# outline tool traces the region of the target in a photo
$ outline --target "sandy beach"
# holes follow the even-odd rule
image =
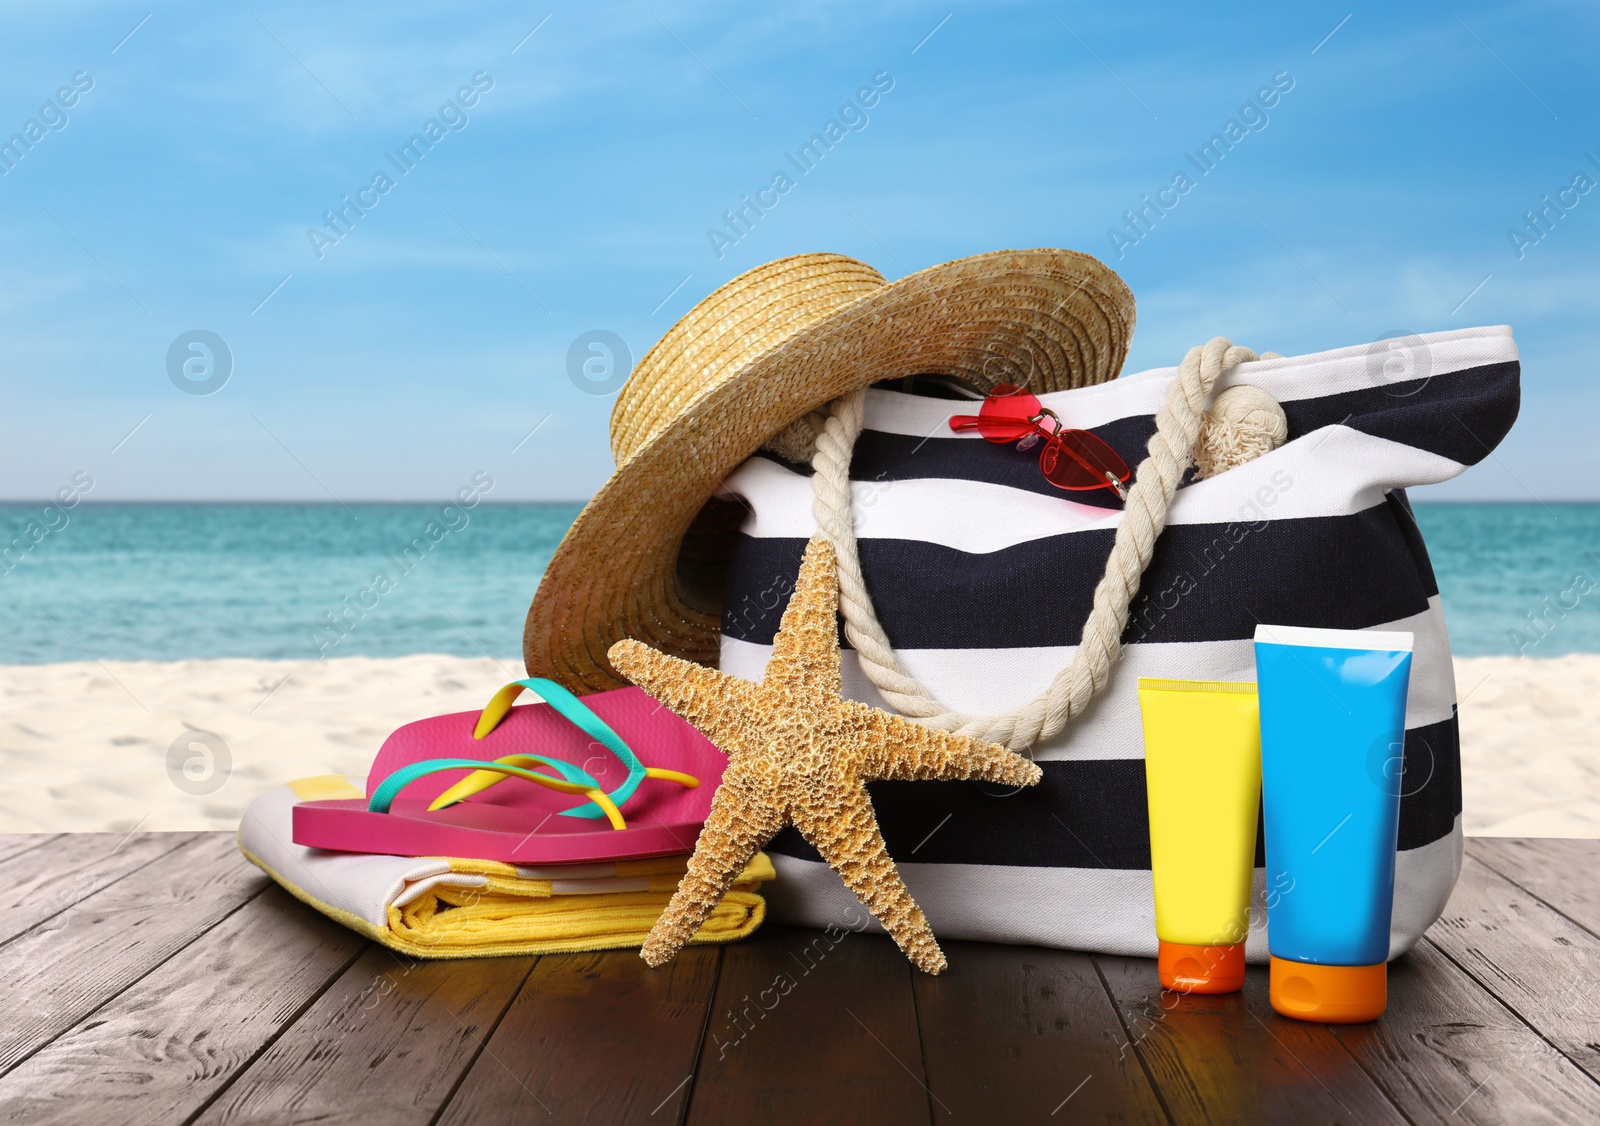
[[[233,829],[243,809],[256,795],[291,778],[328,773],[364,775],[375,751],[393,728],[426,715],[479,708],[496,687],[521,674],[515,662],[428,655],[397,658],[349,658],[299,662],[242,659],[170,662],[93,662],[0,666],[0,752],[5,784],[0,791],[0,832]],[[1600,654],[1549,659],[1457,658],[1456,669],[1462,731],[1466,832],[1476,835],[1600,837]],[[185,732],[210,732],[208,742]]]

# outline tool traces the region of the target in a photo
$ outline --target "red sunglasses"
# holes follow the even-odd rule
[[[984,400],[978,415],[955,415],[948,421],[952,430],[959,432],[976,429],[987,441],[999,444],[1015,442],[1019,450],[1028,450],[1042,441],[1039,466],[1046,480],[1060,489],[1078,491],[1102,488],[1112,489],[1122,501],[1127,499],[1126,485],[1132,471],[1114,449],[1089,431],[1065,428],[1059,417],[1028,391],[1014,385],[998,384]]]

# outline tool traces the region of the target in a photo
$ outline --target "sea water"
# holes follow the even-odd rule
[[[431,653],[519,658],[524,617],[540,575],[581,506],[576,504],[479,504],[471,509],[413,504],[85,504],[67,511],[67,524],[43,536],[0,580],[0,663],[239,657],[286,659]],[[40,517],[39,505],[0,505],[0,544]]]
[[[1414,504],[1438,582],[1453,651],[1462,656],[1504,655],[1545,658],[1578,652],[1600,652],[1600,503],[1537,503]]]
[[[559,540],[580,509],[578,504],[486,504],[445,514],[437,504],[84,504],[66,512],[67,522],[0,564],[0,663],[241,657],[301,660],[355,655],[394,656],[425,652],[517,659],[527,605]],[[1549,655],[1600,651],[1600,510],[1597,504],[1415,504],[1438,578],[1454,650],[1461,655]],[[40,505],[0,504],[0,545],[40,520]]]

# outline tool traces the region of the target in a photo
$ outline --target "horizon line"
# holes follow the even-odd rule
[[[96,499],[81,497],[71,508],[124,505],[294,505],[324,507],[339,507],[345,505],[461,505],[452,499],[435,498],[371,500],[364,499],[344,500],[317,500],[286,498],[198,499],[154,498]],[[497,505],[585,505],[589,498],[563,499],[493,500],[482,498],[471,507]],[[61,506],[54,498],[0,498],[0,506],[21,505]]]
[[[449,505],[459,503],[449,498],[367,499],[323,500],[288,498],[211,498],[201,499],[155,498],[95,499],[84,496],[71,507],[107,507],[121,505],[295,505],[311,507],[338,507],[349,504],[376,506],[426,505],[430,504]],[[1536,499],[1452,497],[1429,499],[1408,498],[1414,503],[1426,505],[1495,504],[1532,506],[1550,504],[1575,505],[1600,503],[1600,496],[1588,498],[1554,498]],[[564,499],[490,499],[484,496],[473,506],[556,505],[586,505],[592,497]],[[17,498],[0,498],[0,506],[60,506],[53,498],[21,497]]]

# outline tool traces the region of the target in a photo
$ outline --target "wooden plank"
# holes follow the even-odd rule
[[[374,944],[197,1118],[198,1123],[307,1122],[394,1126],[431,1124],[477,1056],[535,961],[526,957],[414,961]]]
[[[1460,880],[1441,918],[1426,937],[1594,1079],[1600,1079],[1600,994],[1595,983],[1600,980],[1600,940],[1514,883],[1469,855],[1464,859]]]
[[[839,926],[821,932],[768,925],[749,940],[726,947],[696,1077],[689,1085],[688,1123],[831,1124],[859,1123],[874,1126],[931,1122],[930,1099],[923,1072],[909,963],[886,936],[854,933]]]
[[[1073,1122],[1164,1123],[1168,1120],[1135,1052],[1129,1051],[1113,1004],[1089,956],[1075,952],[968,942],[945,942],[950,969],[940,976],[912,975],[929,1086],[936,1098],[934,1120],[946,1120],[939,1104],[950,1108],[952,1122],[1068,1121]]]
[[[1600,1119],[1600,1087],[1426,941],[1389,967],[1389,1009],[1380,1021],[1331,1029],[1413,1123],[1490,1124],[1535,1122],[1586,1125]]]
[[[659,971],[647,968],[636,950],[542,956],[443,1115],[441,1126],[509,1120],[597,1124],[677,1122],[681,1113],[717,978],[719,947],[690,947]]]
[[[1595,935],[1600,936],[1600,840],[1548,838],[1469,838],[1466,842],[1466,853],[1544,901]]]
[[[0,1103],[8,1119],[42,1124],[178,1122],[198,1110],[369,943],[363,938],[302,905],[274,886],[172,956],[150,974],[0,1079]]]
[[[50,841],[47,848],[29,850],[0,863],[0,943],[5,942],[196,838],[196,833],[99,833],[63,834]]]
[[[39,833],[0,833],[0,862],[22,853],[40,847],[57,838],[61,834]]]
[[[85,897],[0,948],[0,1012],[7,1014],[0,1026],[0,1073],[10,1069],[37,1047],[73,1026],[89,1013],[183,949],[242,904],[269,887],[269,880],[239,855],[231,832],[198,835],[127,877]]]
[[[1128,1039],[1146,1066],[1173,1120],[1185,1123],[1293,1122],[1298,1126],[1320,1123],[1405,1123],[1405,1119],[1326,1027],[1278,1017],[1268,1003],[1268,976],[1264,967],[1250,967],[1244,992],[1224,995],[1178,995],[1159,988],[1153,960],[1095,955],[1095,960],[1117,1005]]]

